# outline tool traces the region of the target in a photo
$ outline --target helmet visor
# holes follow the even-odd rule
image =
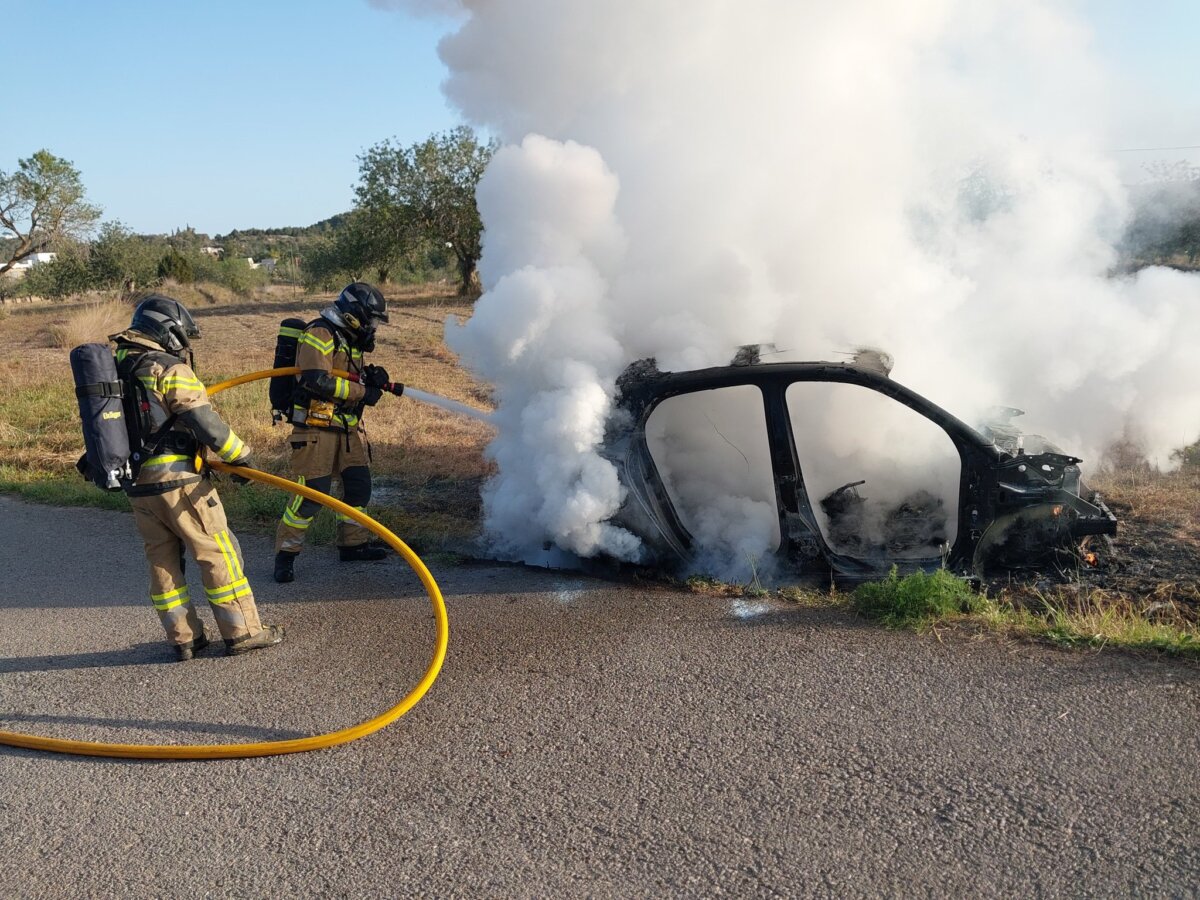
[[[201,337],[201,332],[197,324],[187,308],[177,302],[179,327],[188,338],[192,339]]]

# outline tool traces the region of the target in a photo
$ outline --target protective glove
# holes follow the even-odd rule
[[[247,453],[235,461],[227,464],[234,467],[251,467],[251,456]],[[249,483],[250,479],[235,473],[229,472],[230,478],[236,483],[243,485]]]
[[[367,386],[365,389],[365,394],[363,399],[363,403],[368,406],[373,406],[377,404],[381,398],[383,393],[381,389],[375,386]]]
[[[364,386],[378,388],[382,388],[390,382],[390,378],[387,372],[383,367],[374,365],[366,365],[363,371],[362,378],[362,382]]]

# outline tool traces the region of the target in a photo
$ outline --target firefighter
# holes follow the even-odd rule
[[[184,573],[184,548],[190,551],[199,568],[205,592],[228,656],[277,645],[285,638],[283,626],[262,625],[244,570],[240,545],[228,527],[222,504],[210,480],[197,470],[196,455],[202,443],[232,466],[249,465],[251,452],[211,407],[206,389],[191,367],[191,341],[201,334],[188,310],[173,298],[152,294],[138,303],[128,329],[111,337],[116,343],[117,370],[126,386],[140,383],[146,390],[137,392],[155,443],[134,481],[125,487],[144,546],[150,573],[150,596],[179,660],[188,660],[210,643],[192,603]]]
[[[291,413],[292,423],[290,468],[297,481],[323,493],[329,493],[334,477],[340,479],[344,503],[361,510],[369,503],[372,487],[368,449],[362,424],[363,408],[377,404],[391,378],[383,367],[364,364],[364,354],[374,350],[376,327],[388,321],[385,299],[376,287],[357,281],[345,287],[334,303],[307,326],[299,339],[296,360],[299,369]],[[294,581],[294,563],[320,504],[296,496],[285,510],[277,530],[274,579],[281,583]],[[337,544],[342,562],[380,560],[388,551],[380,542],[369,540],[369,532],[353,520],[337,514]],[[332,369],[353,373],[357,381],[332,375]]]

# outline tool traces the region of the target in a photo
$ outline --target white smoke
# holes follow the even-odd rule
[[[486,231],[482,297],[470,322],[446,335],[471,369],[497,386],[499,434],[491,449],[500,470],[486,497],[489,531],[509,553],[552,541],[575,552],[637,557],[637,540],[605,523],[623,500],[617,473],[596,454],[619,372],[631,360],[654,355],[665,370],[724,364],[738,344],[771,341],[793,359],[829,359],[863,344],[885,347],[897,360],[893,376],[968,421],[994,403],[1026,408],[1025,426],[1092,460],[1118,434],[1133,434],[1158,463],[1200,431],[1200,278],[1154,268],[1131,278],[1110,277],[1129,203],[1107,143],[1107,82],[1071,0],[858,0],[837,4],[805,0],[652,0],[647,3],[462,0],[461,25],[439,48],[450,74],[444,90],[468,118],[505,142],[479,188]],[[859,427],[863,449],[888,450],[885,438]]]

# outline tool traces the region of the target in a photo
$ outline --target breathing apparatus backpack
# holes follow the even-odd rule
[[[273,368],[287,368],[296,366],[298,343],[308,324],[305,320],[297,318],[287,318],[281,321],[277,338]],[[269,397],[271,405],[273,425],[290,420],[296,387],[296,377],[291,375],[278,375],[271,378],[269,384]]]
[[[117,372],[116,363],[107,344],[89,343],[74,348],[69,356],[78,402],[86,453],[76,464],[81,473],[99,487],[111,491],[120,490],[124,481],[131,480],[129,437],[123,399],[125,392]]]
[[[121,490],[136,480],[144,461],[156,453],[174,424],[177,416],[169,416],[162,428],[154,433],[150,410],[149,390],[134,376],[133,367],[121,374],[108,344],[88,343],[71,350],[70,357],[86,452],[75,465],[81,474],[102,489],[110,491]]]

